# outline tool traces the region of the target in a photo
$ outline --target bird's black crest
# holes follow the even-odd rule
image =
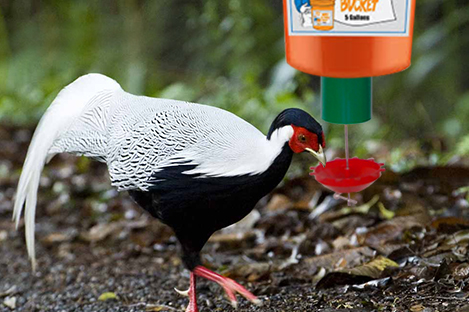
[[[298,127],[302,127],[313,133],[318,135],[319,144],[322,144],[322,135],[321,135],[323,131],[321,126],[311,115],[304,111],[300,109],[294,108],[286,109],[279,114],[272,123],[268,133],[267,138],[270,139],[272,134],[275,130],[288,125],[293,125]]]

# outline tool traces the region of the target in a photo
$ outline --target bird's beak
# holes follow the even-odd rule
[[[322,167],[326,167],[326,161],[327,163],[326,157],[323,150],[322,146],[320,144],[319,148],[318,152],[317,152],[310,148],[308,148],[304,149],[313,155],[313,156],[319,160],[319,162],[324,166]]]

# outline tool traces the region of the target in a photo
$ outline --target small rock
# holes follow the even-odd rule
[[[0,232],[0,242],[5,241],[7,239],[8,235],[7,231],[3,230],[1,231]]]
[[[3,302],[4,305],[13,310],[16,308],[16,297],[6,297]]]

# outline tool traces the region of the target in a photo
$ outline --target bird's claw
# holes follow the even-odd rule
[[[244,287],[233,280],[229,278],[220,275],[202,266],[199,266],[194,269],[193,273],[198,276],[202,277],[217,283],[223,288],[232,306],[236,308],[238,304],[237,299],[235,294],[238,293],[244,297],[248,300],[257,305],[261,305],[261,301]]]
[[[228,278],[224,278],[226,279],[221,283],[220,284],[223,288],[224,289],[233,308],[237,308],[238,304],[237,299],[235,293],[238,293],[242,296],[254,304],[258,306],[262,304],[261,300],[260,300],[254,295],[250,292],[244,287],[233,280]]]
[[[174,288],[175,291],[182,296],[189,297],[189,293],[190,289],[186,290],[187,291],[182,291],[176,288]]]

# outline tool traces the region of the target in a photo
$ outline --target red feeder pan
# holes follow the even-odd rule
[[[314,176],[317,181],[326,187],[337,193],[350,193],[359,192],[367,188],[378,179],[383,171],[385,171],[383,163],[377,163],[372,159],[363,160],[355,157],[350,159],[349,160],[349,169],[346,169],[346,159],[337,158],[327,163],[325,168],[320,163],[318,166],[309,168],[314,171],[310,175]]]

